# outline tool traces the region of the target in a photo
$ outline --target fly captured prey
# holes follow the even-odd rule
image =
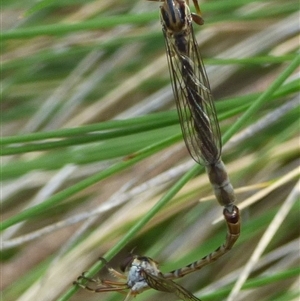
[[[96,293],[107,292],[116,292],[125,293],[126,297],[124,301],[129,301],[135,296],[150,288],[163,292],[172,293],[182,300],[187,301],[201,301],[188,291],[170,279],[166,279],[159,269],[157,262],[150,258],[143,256],[131,255],[121,267],[122,272],[127,272],[127,275],[119,272],[109,266],[107,262],[104,258],[100,258],[100,260],[104,261],[109,272],[114,278],[119,279],[119,281],[103,280],[85,277],[84,273],[73,283],[83,288]],[[77,281],[85,280],[89,283],[95,283],[97,287],[93,288],[88,285],[83,285]]]

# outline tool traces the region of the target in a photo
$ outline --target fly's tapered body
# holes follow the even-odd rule
[[[183,135],[187,148],[192,157],[196,162],[205,166],[208,176],[216,197],[220,205],[224,207],[223,215],[227,224],[227,235],[224,244],[210,254],[199,260],[181,269],[163,275],[168,278],[180,277],[201,268],[207,264],[217,259],[230,250],[238,238],[240,233],[240,218],[238,208],[234,205],[235,197],[234,191],[227,174],[225,166],[221,159],[221,136],[216,112],[207,75],[199,52],[193,29],[192,21],[202,26],[203,22],[197,0],[193,0],[198,14],[192,14],[185,0],[164,0],[161,7],[161,21],[166,44],[166,48],[171,80]]]

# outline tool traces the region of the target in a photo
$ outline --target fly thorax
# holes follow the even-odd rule
[[[152,260],[148,261],[142,261],[141,264],[141,268],[147,272],[152,275],[155,275],[156,276],[160,274],[160,270],[158,268],[157,263]]]
[[[185,1],[179,0],[166,0],[162,6],[161,7],[161,18],[162,24],[164,28],[167,32],[182,32],[186,30],[186,27],[190,25],[192,21],[192,17],[189,8],[186,4]]]

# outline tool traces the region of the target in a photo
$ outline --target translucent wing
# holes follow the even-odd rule
[[[144,270],[143,269],[142,274],[145,280],[149,286],[150,287],[156,290],[166,292],[173,293],[179,298],[182,300],[187,301],[202,301],[196,297],[191,293],[173,281],[165,278],[161,275],[162,276],[156,276],[148,273]]]
[[[220,156],[221,150],[221,138],[220,131],[214,104],[208,80],[191,24],[190,23],[187,31],[186,29],[186,35],[178,35],[174,34],[171,38],[164,29],[164,32],[169,68],[172,84],[181,126],[186,145],[193,159],[200,164],[207,165],[217,162]]]

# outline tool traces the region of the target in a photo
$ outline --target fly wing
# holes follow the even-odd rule
[[[142,273],[145,280],[149,286],[150,287],[156,290],[166,292],[173,293],[182,300],[187,301],[201,301],[201,300],[197,298],[191,293],[173,281],[169,279],[164,278],[161,274],[160,276],[153,275],[149,273],[144,270]]]
[[[184,139],[189,152],[193,159],[198,163],[204,165],[208,165],[217,162],[220,156],[221,150],[221,136],[214,103],[205,69],[199,52],[192,25],[190,25],[188,34],[185,36],[173,36],[172,38],[164,31],[169,68],[172,86]],[[177,49],[179,44],[185,44],[185,51]]]

